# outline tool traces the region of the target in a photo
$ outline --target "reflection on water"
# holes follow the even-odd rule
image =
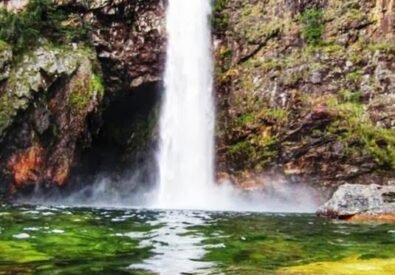
[[[185,211],[166,211],[158,214],[154,220],[148,222],[153,229],[146,233],[137,235],[131,231],[130,237],[140,239],[140,246],[152,247],[153,256],[136,265],[131,265],[130,268],[139,268],[165,274],[189,273],[206,270],[212,266],[212,263],[201,261],[206,252],[203,242],[205,239],[204,235],[196,230],[191,229],[192,226],[204,225],[209,216],[203,212]]]
[[[271,274],[284,267],[303,265],[316,262],[348,260],[372,260],[379,259],[380,264],[390,264],[395,257],[395,227],[390,224],[354,224],[335,222],[317,218],[312,215],[241,213],[190,211],[160,211],[137,209],[133,210],[48,207],[21,207],[0,206],[0,274],[159,274]]]

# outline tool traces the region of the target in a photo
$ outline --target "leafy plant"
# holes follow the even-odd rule
[[[214,0],[214,2],[212,14],[212,19],[211,17],[212,24],[216,32],[220,32],[224,30],[228,26],[230,19],[230,17],[228,13],[224,12],[228,0]]]
[[[31,0],[29,2],[24,10],[18,13],[4,9],[0,9],[0,39],[12,45],[14,49],[14,51],[19,52],[35,46],[41,37],[45,37],[53,42],[67,42],[75,40],[83,39],[86,37],[87,31],[85,27],[75,27],[61,24],[68,19],[68,15],[56,6],[52,0]]]
[[[309,9],[305,11],[302,14],[300,19],[304,27],[303,32],[303,36],[305,40],[309,45],[316,46],[320,44],[324,27],[323,14],[322,10],[316,9]]]
[[[341,117],[336,128],[340,127],[344,127],[345,131],[342,133],[343,139],[347,146],[348,143],[356,143],[353,141],[358,140],[364,151],[370,155],[375,159],[376,163],[385,168],[391,169],[395,167],[395,134],[393,130],[376,126],[371,120],[365,106],[360,101],[360,94],[357,92],[352,92],[345,90],[340,92],[339,97],[335,97],[328,100],[328,104],[332,111]]]

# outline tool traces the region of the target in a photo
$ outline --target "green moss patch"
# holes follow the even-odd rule
[[[53,258],[47,254],[40,252],[30,243],[26,241],[19,240],[9,241],[0,241],[0,262],[17,263],[26,263],[44,261]]]
[[[354,147],[360,145],[367,154],[371,155],[380,166],[387,168],[391,168],[395,167],[395,132],[391,129],[382,128],[373,124],[367,111],[367,107],[360,102],[358,94],[346,90],[340,93],[339,97],[332,97],[328,102],[329,106],[333,112],[341,117],[341,119],[336,121],[332,126],[332,131],[337,132],[341,129],[344,129],[340,135],[341,140],[346,144],[349,150],[353,150],[353,146],[349,146],[347,145],[357,143]]]
[[[339,261],[329,262],[318,262],[305,265],[286,268],[278,270],[277,274],[299,274],[337,274],[341,275],[352,274],[363,274],[376,275],[395,274],[395,259],[378,259],[362,260],[354,258],[350,258]]]
[[[99,75],[93,74],[86,80],[80,80],[76,82],[73,86],[73,90],[69,97],[69,103],[72,107],[78,111],[83,111],[88,107],[90,102],[96,98],[100,98],[104,96],[104,87],[102,78]]]
[[[300,17],[300,21],[302,22],[303,26],[303,36],[307,44],[315,46],[320,44],[321,42],[322,35],[324,30],[323,11],[318,9],[309,9],[305,11],[304,11]]]
[[[2,133],[9,125],[13,116],[15,111],[11,101],[6,93],[5,95],[1,96],[0,99],[0,138],[2,134]]]

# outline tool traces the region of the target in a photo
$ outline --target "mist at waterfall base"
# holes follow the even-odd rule
[[[22,204],[34,204],[60,206],[85,207],[108,208],[117,208],[121,209],[128,208],[169,209],[175,209],[215,211],[250,212],[295,213],[310,213],[315,212],[318,206],[322,202],[316,192],[311,187],[302,184],[288,183],[282,180],[265,178],[265,187],[259,190],[243,190],[233,187],[232,183],[213,184],[207,196],[196,200],[188,200],[184,203],[159,207],[157,203],[158,193],[157,188],[150,189],[145,187],[137,170],[127,178],[120,181],[115,184],[113,179],[104,175],[100,176],[94,184],[89,184],[79,190],[74,190],[70,195],[53,189],[49,195],[38,187],[33,198],[32,196],[21,198],[17,201]],[[178,193],[174,195],[182,197],[182,193]]]
[[[92,185],[88,185],[68,196],[57,194],[50,197],[37,195],[34,202],[73,205],[107,207],[142,207],[160,209],[183,209],[206,210],[280,212],[314,212],[317,205],[309,188],[301,186],[268,180],[264,189],[259,191],[245,191],[236,189],[229,183],[215,184],[215,149],[214,139],[215,117],[213,82],[213,69],[211,31],[210,22],[211,0],[169,0],[167,11],[167,28],[168,34],[166,67],[164,77],[165,86],[159,124],[159,147],[156,157],[158,172],[156,184],[146,183],[141,175],[146,167],[137,168],[127,179],[115,182],[109,177],[102,176]],[[144,188],[153,184],[155,188]],[[150,170],[155,170],[155,164]]]

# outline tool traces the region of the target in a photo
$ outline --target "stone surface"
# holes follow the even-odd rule
[[[129,90],[142,84],[161,80],[164,66],[166,37],[165,22],[165,5],[163,0],[140,0],[136,1],[116,0],[91,1],[69,0],[64,1],[57,1],[59,5],[79,9],[83,12],[81,20],[91,29],[90,41],[96,49],[99,60],[101,62],[104,75],[106,75],[105,81],[108,92],[115,92],[122,90]]]
[[[218,2],[214,9],[215,18],[214,23],[216,58],[217,124],[217,158],[219,171],[242,179],[246,173],[257,174],[276,173],[285,174],[290,182],[306,182],[318,188],[329,191],[346,182],[355,183],[373,183],[386,184],[395,178],[395,130],[394,125],[395,63],[394,1],[340,1],[336,0],[320,1],[278,1],[270,0],[258,1],[231,0]],[[317,29],[321,32],[315,43],[309,42],[309,36]]]
[[[320,207],[317,212],[318,215],[327,216],[333,218],[349,218],[355,216],[362,218],[362,217],[375,216],[382,216],[384,218],[391,216],[395,216],[395,185],[389,186],[383,186],[372,184],[373,185],[350,184],[341,185],[329,201]]]
[[[67,186],[74,172],[81,173],[83,169],[103,171],[103,166],[118,171],[121,165],[131,167],[130,162],[135,162],[141,167],[146,158],[146,152],[154,142],[152,137],[155,126],[157,101],[160,97],[159,91],[165,57],[164,0],[140,0],[136,1],[114,0],[93,1],[67,0],[56,0],[54,5],[45,12],[54,13],[54,18],[64,18],[52,29],[43,31],[41,21],[31,27],[40,32],[40,37],[35,45],[19,45],[18,50],[0,41],[0,194],[7,188],[12,192],[29,191],[36,184],[43,187]],[[20,16],[24,16],[30,11],[25,0],[17,8],[14,1],[7,1],[7,8]],[[80,168],[88,162],[95,168]],[[59,25],[68,27],[63,30]],[[105,165],[106,160],[112,165]]]
[[[8,186],[11,191],[38,183],[44,185],[56,184],[60,186],[65,184],[75,160],[77,143],[82,143],[90,137],[87,118],[98,110],[104,94],[98,63],[95,55],[90,49],[83,47],[56,47],[45,43],[36,49],[23,55],[18,63],[11,69],[8,77],[0,89],[0,177]]]

